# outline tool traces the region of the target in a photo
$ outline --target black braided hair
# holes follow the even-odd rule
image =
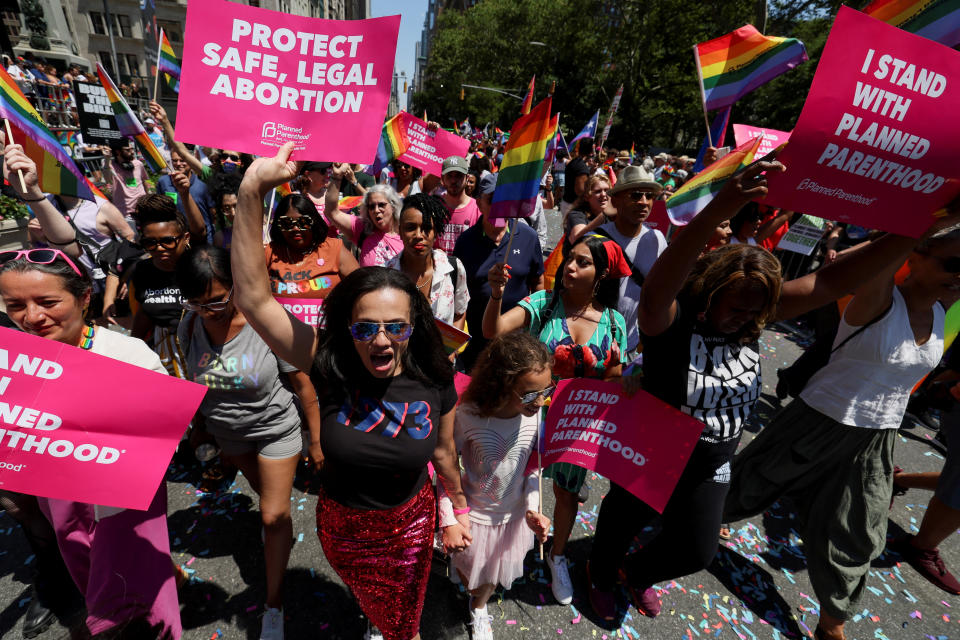
[[[441,235],[450,218],[450,213],[440,197],[428,195],[423,193],[418,193],[404,198],[401,208],[401,214],[408,209],[416,209],[422,213],[422,229],[426,232],[434,229],[436,237]]]

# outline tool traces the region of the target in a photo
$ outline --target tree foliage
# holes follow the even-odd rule
[[[429,56],[423,91],[414,96],[412,112],[427,109],[431,118],[446,126],[469,117],[472,125],[483,127],[488,121],[507,131],[519,114],[519,100],[497,93],[466,88],[460,101],[461,84],[496,87],[523,96],[531,76],[537,75],[536,101],[543,98],[555,80],[554,110],[561,113],[561,127],[566,134],[578,132],[597,109],[601,110],[600,128],[605,124],[607,110],[619,85],[624,84],[624,92],[609,140],[612,147],[666,148],[678,151],[695,151],[703,139],[705,126],[692,49],[696,43],[718,37],[750,22],[759,28],[766,16],[766,35],[797,37],[805,42],[810,60],[741,99],[733,108],[731,121],[791,130],[803,104],[833,18],[841,2],[837,0],[717,0],[694,2],[687,0],[483,0],[464,12],[442,11]],[[768,17],[762,12],[768,3]]]

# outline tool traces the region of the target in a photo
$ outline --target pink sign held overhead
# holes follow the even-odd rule
[[[442,161],[447,157],[454,155],[465,156],[469,148],[470,142],[465,139],[441,129],[432,132],[427,126],[426,122],[406,112],[400,111],[400,117],[401,125],[404,129],[410,144],[406,152],[399,156],[400,160],[427,173],[440,176]]]
[[[365,163],[375,156],[391,87],[400,16],[340,21],[301,17],[220,0],[191,0],[188,6],[176,127],[177,140],[271,156],[286,142],[295,142],[295,159]]]
[[[960,112],[960,52],[894,27],[842,5],[831,30],[801,114],[788,143],[778,157],[787,167],[787,172],[769,176],[769,204],[825,218],[916,237],[929,227],[938,211],[960,192],[960,166],[955,159],[960,143],[960,129],[948,115]]]
[[[178,443],[206,392],[206,387],[56,342],[5,328],[0,329],[0,489],[100,505],[145,510],[152,501]],[[114,381],[107,403],[94,389],[101,381]]]
[[[739,146],[759,136],[763,139],[756,153],[756,158],[761,158],[769,153],[785,142],[790,138],[790,132],[786,132],[774,129],[760,127],[756,127],[751,125],[733,124],[736,146]]]
[[[619,384],[581,378],[560,381],[546,418],[541,446],[543,468],[555,462],[568,462],[595,471],[621,486],[659,512],[663,511],[704,427],[702,423],[643,391],[627,398]]]

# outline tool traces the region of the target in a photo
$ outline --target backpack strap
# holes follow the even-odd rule
[[[627,255],[625,251],[623,251],[624,260],[631,271],[629,278],[640,287],[643,286],[645,279],[644,275],[638,270]],[[617,241],[609,234],[609,232],[601,227],[597,227],[591,232],[595,235],[601,236],[611,240]]]

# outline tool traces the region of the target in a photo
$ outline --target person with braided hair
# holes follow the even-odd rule
[[[451,215],[439,197],[418,193],[403,199],[398,229],[403,243],[403,250],[386,263],[385,267],[402,271],[415,282],[418,290],[428,300],[435,317],[462,330],[469,298],[464,267],[456,257],[434,248],[437,239],[442,233]]]

